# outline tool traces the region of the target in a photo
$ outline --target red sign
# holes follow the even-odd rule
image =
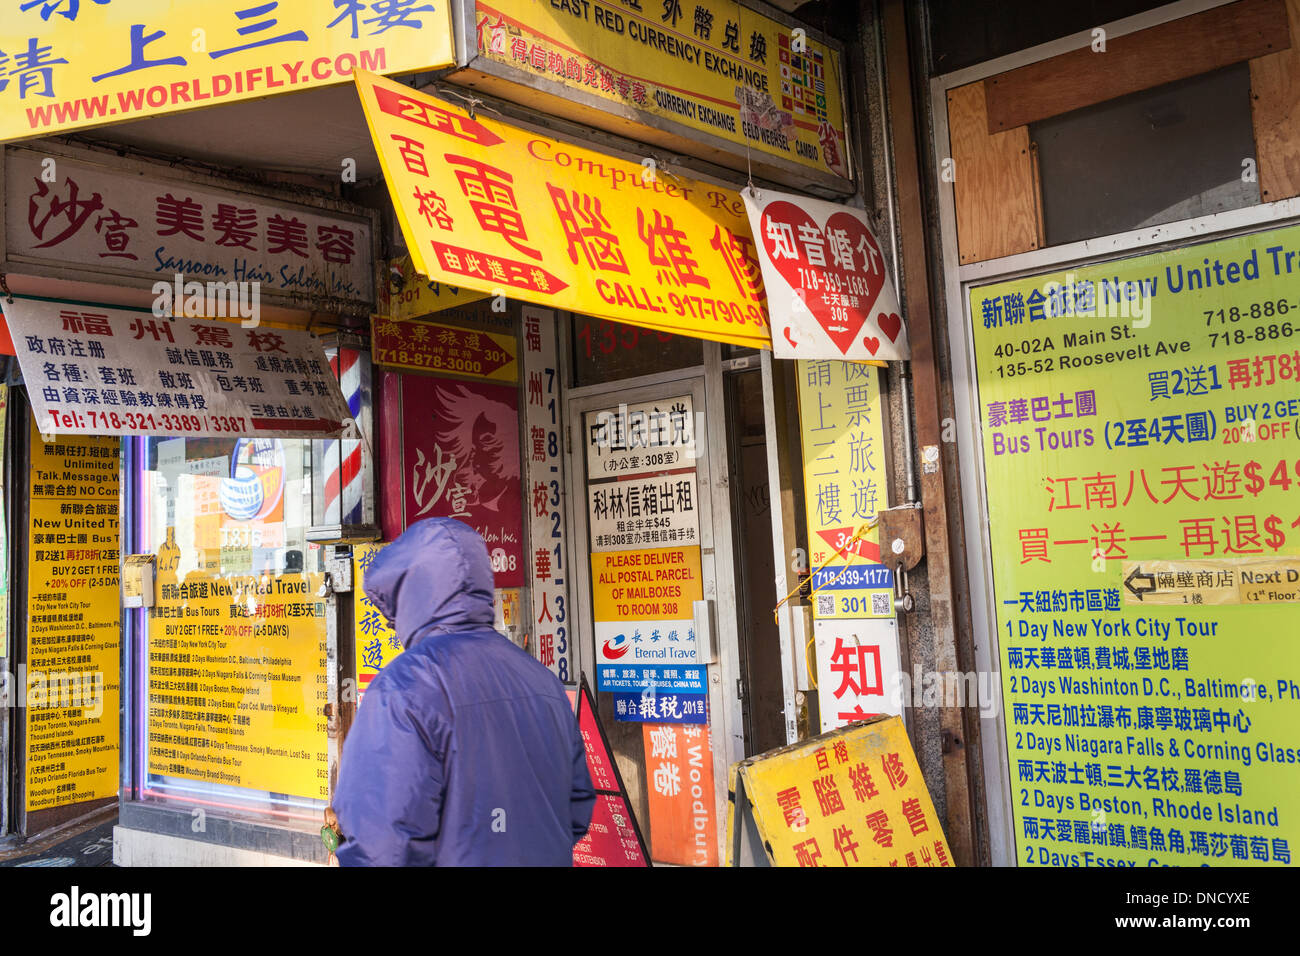
[[[638,867],[651,865],[638,826],[629,806],[621,779],[595,712],[589,688],[584,677],[576,700],[577,714],[586,752],[587,764],[597,796],[590,827],[586,836],[575,845],[573,852],[574,865],[586,867],[601,866]]]
[[[827,542],[837,554],[844,556],[854,555],[872,561],[880,561],[879,543],[861,538],[853,540],[855,529],[849,525],[848,527],[824,529],[817,533]]]
[[[887,275],[880,245],[870,229],[864,211],[833,203],[765,190],[747,189],[742,193],[759,250],[768,299],[776,358],[865,360],[908,359],[910,352],[895,290]]]
[[[710,726],[706,724],[645,724],[643,728],[653,853],[656,860],[682,866],[717,866],[718,849]]]
[[[428,517],[454,517],[470,525],[483,537],[492,561],[497,589],[524,586],[523,527],[517,389],[483,382],[455,381],[407,375],[402,381],[403,476],[406,526]]]

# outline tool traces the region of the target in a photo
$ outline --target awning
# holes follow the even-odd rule
[[[359,70],[355,80],[408,248],[418,271],[432,280],[676,334],[763,348],[772,347],[761,270],[740,194],[725,188],[668,174],[649,159],[639,165],[466,112],[401,84]]]
[[[302,330],[261,326],[248,328],[236,323],[189,317],[166,318],[142,311],[16,298],[2,305],[39,431],[43,434],[138,435],[201,437],[244,437],[321,438],[339,435],[350,413],[316,336]]]

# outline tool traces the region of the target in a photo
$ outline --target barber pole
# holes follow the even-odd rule
[[[324,519],[327,523],[358,524],[363,521],[363,442],[358,439],[327,440],[324,459],[326,466],[324,485],[325,506]],[[344,348],[326,350],[330,368],[338,381],[353,422],[357,423],[361,414],[363,394],[363,364],[360,351]]]

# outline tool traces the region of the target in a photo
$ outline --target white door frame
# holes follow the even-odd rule
[[[704,364],[625,380],[564,390],[564,410],[566,474],[569,478],[568,531],[575,670],[586,673],[596,662],[591,596],[589,534],[586,498],[586,446],[581,433],[584,413],[625,403],[629,405],[689,394],[697,417],[703,413],[705,429],[696,429],[697,448],[701,452],[696,461],[700,508],[701,571],[704,599],[713,602],[714,640],[719,654],[716,662],[707,666],[713,756],[714,792],[719,860],[724,859],[728,775],[730,766],[744,758],[744,731],[739,685],[740,677],[734,565],[721,348],[716,342],[704,342]]]

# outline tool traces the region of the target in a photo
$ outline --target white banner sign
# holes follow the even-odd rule
[[[588,503],[592,552],[648,549],[676,545],[699,545],[696,474],[693,470],[643,476],[588,485]]]
[[[880,246],[869,226],[864,212],[847,206],[769,190],[744,189],[742,193],[759,254],[768,301],[774,356],[782,359],[909,360],[910,350],[894,285],[887,274]]]
[[[373,304],[371,227],[368,219],[176,179],[155,177],[34,150],[9,147],[4,153],[7,255],[53,266],[172,282],[176,274],[200,282],[257,283],[261,296],[300,297],[344,310]]]
[[[60,434],[319,438],[338,435],[350,414],[316,337],[304,331],[263,327],[246,329],[236,324],[202,319],[158,318],[146,312],[20,299],[2,306],[41,434]]]
[[[814,622],[817,680],[822,733],[877,714],[902,715],[902,692],[898,684],[901,669],[896,619],[818,620]]]
[[[619,406],[586,413],[586,433],[588,481],[695,467],[695,426],[691,396],[686,395],[658,402]]]

